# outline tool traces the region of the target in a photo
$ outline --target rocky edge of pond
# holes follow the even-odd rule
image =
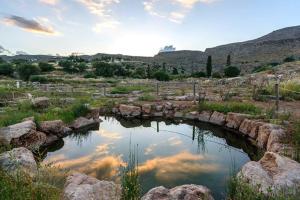
[[[86,117],[80,117],[68,126],[64,124],[61,120],[47,121],[41,122],[38,127],[32,118],[26,118],[23,122],[0,129],[0,143],[13,145],[15,148],[10,151],[0,154],[0,167],[13,174],[18,168],[28,173],[32,176],[37,172],[37,166],[32,151],[48,145],[72,133],[91,126],[99,125],[99,113],[103,114],[112,113],[127,118],[150,118],[157,117],[169,119],[194,120],[209,123],[220,126],[232,131],[233,134],[239,134],[259,148],[266,151],[263,157],[258,162],[252,161],[245,164],[237,175],[245,181],[254,187],[258,186],[260,190],[267,195],[269,190],[277,191],[294,189],[300,187],[300,164],[284,155],[292,156],[293,151],[291,147],[283,141],[286,131],[283,127],[276,125],[264,122],[249,115],[237,113],[230,113],[226,114],[215,111],[187,112],[188,106],[181,104],[174,104],[169,102],[162,103],[135,105],[126,105],[122,104],[115,107],[111,110],[105,109],[91,109],[90,113]],[[94,199],[120,199],[120,185],[107,181],[101,181],[83,174],[75,173],[68,177],[65,186],[63,199],[69,200]],[[160,199],[213,199],[208,188],[198,185],[183,185],[171,189],[167,189],[161,186],[152,189],[142,197],[143,200]]]

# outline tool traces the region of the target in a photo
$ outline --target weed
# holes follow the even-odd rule
[[[153,101],[157,98],[156,97],[147,93],[148,94],[145,94],[139,97],[139,100],[142,101]]]

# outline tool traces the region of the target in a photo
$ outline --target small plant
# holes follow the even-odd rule
[[[129,160],[126,167],[122,169],[122,176],[121,180],[122,188],[122,195],[121,199],[124,200],[139,200],[140,198],[140,193],[141,191],[139,181],[138,164],[138,160],[137,147],[132,153],[131,145],[130,143],[130,145]]]
[[[141,101],[154,101],[156,99],[155,96],[149,94],[145,94],[139,97],[140,102]]]
[[[231,66],[228,67],[224,69],[224,73],[226,77],[236,77],[240,75],[240,71],[237,67]]]

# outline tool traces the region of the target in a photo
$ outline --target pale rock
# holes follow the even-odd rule
[[[61,120],[56,120],[52,121],[44,121],[40,123],[39,130],[47,134],[52,134],[57,136],[61,138],[67,136],[72,130],[70,128],[66,127],[63,121]]]
[[[151,104],[145,104],[143,105],[142,106],[142,110],[143,114],[151,114],[152,106]]]
[[[239,128],[243,121],[244,120],[249,117],[249,115],[238,113],[234,113],[230,112],[227,114],[226,121],[226,127],[234,129],[239,129]]]
[[[204,122],[209,122],[210,118],[212,114],[211,112],[207,111],[203,111],[199,113],[199,118],[198,116],[199,121]]]
[[[125,117],[136,117],[140,116],[142,111],[141,112],[141,107],[135,106],[133,106],[121,104],[119,107],[120,114]]]
[[[70,128],[77,130],[80,129],[84,129],[86,128],[95,126],[99,124],[99,120],[89,119],[88,119],[84,117],[80,117],[78,118],[71,124]]]
[[[107,181],[101,181],[95,178],[79,173],[74,173],[67,178],[63,192],[63,200],[117,200],[121,199],[121,186],[113,182]]]
[[[226,116],[225,114],[215,111],[214,111],[210,118],[209,122],[213,124],[223,126],[225,124]]]
[[[47,97],[37,97],[39,98],[34,98],[32,101],[33,106],[36,108],[43,108],[41,109],[46,108],[50,105],[50,99]]]
[[[190,119],[195,120],[199,118],[199,112],[195,111],[191,112],[190,112],[185,115],[186,120],[187,119]]]
[[[259,127],[258,132],[258,136],[256,140],[257,142],[258,147],[262,149],[265,149],[267,145],[267,144],[270,134],[273,130],[280,129],[280,126],[272,124],[266,123],[265,123]]]
[[[240,126],[239,131],[241,133],[255,140],[257,138],[258,132],[260,126],[264,124],[263,123],[258,121],[247,119],[245,119]]]

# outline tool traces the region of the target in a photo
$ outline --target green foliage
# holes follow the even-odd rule
[[[14,68],[13,68],[12,64],[8,63],[1,63],[0,66],[0,75],[8,76],[12,76],[14,72]]]
[[[63,60],[59,61],[59,66],[61,66],[65,72],[70,73],[74,73],[73,65],[72,61],[66,60]]]
[[[128,94],[133,91],[136,91],[149,92],[153,91],[153,88],[147,86],[139,85],[134,85],[130,86],[118,86],[112,89],[111,94]]]
[[[224,73],[226,77],[236,77],[240,75],[240,71],[237,67],[231,66],[229,67],[228,67],[224,69]]]
[[[54,70],[55,69],[53,65],[49,63],[44,62],[40,62],[38,65],[41,70],[41,72],[50,72]]]
[[[34,75],[30,76],[30,77],[29,81],[34,82],[38,82],[44,84],[49,82],[47,78],[45,76],[37,75]]]
[[[249,114],[258,115],[256,114],[261,114],[262,110],[254,105],[250,103],[234,102],[201,102],[199,105],[199,110],[202,111],[204,110],[209,111],[216,111],[224,113],[232,112]]]
[[[161,81],[169,81],[170,79],[170,77],[166,72],[162,71],[156,71],[158,72],[154,73],[154,75],[153,75],[156,80]]]
[[[151,77],[151,71],[147,71],[147,74],[144,68],[142,67],[137,67],[132,74],[132,77],[135,78],[146,78]]]
[[[85,72],[87,68],[87,67],[86,63],[82,62],[80,63],[76,63],[74,66],[74,67],[76,70],[77,71],[81,73]]]
[[[231,57],[230,53],[227,57],[226,67],[227,66],[231,66]]]
[[[137,153],[135,152],[132,153],[131,148],[130,146],[129,160],[126,167],[123,168],[122,171],[121,183],[122,187],[122,194],[121,199],[124,200],[139,200],[141,191],[139,182],[138,165]]]
[[[139,100],[142,101],[152,101],[156,100],[156,97],[147,93],[148,94],[145,94],[139,97]]]
[[[212,56],[208,56],[206,67],[206,71],[207,77],[211,77],[212,71]]]
[[[98,61],[93,63],[93,68],[95,68],[95,74],[98,76],[109,77],[113,77],[114,75],[115,70],[116,66],[117,65],[108,64],[110,63],[100,62]]]
[[[292,62],[296,61],[295,57],[293,56],[288,56],[290,57],[286,57],[283,61],[284,62]]]
[[[40,68],[37,66],[30,64],[28,64],[24,63],[26,64],[21,64],[17,67],[17,71],[21,79],[25,81],[28,81],[31,75],[36,75],[40,74]]]
[[[289,99],[300,100],[300,81],[294,80],[289,80],[280,84],[280,95],[285,99]]]
[[[297,200],[299,196],[299,190],[290,190],[292,191],[284,190],[276,192],[275,192],[270,189],[269,188],[268,196],[264,195],[259,189],[260,187],[259,185],[255,186],[252,186],[245,182],[240,178],[236,176],[231,176],[228,182],[227,197],[228,200]]]
[[[206,77],[206,73],[202,71],[198,72],[196,72],[191,75],[191,76],[195,78]]]
[[[96,79],[97,77],[93,72],[89,72],[85,74],[84,77],[85,78],[92,78]]]
[[[172,75],[178,75],[179,73],[178,74],[178,70],[175,66],[174,68],[173,66]]]
[[[252,71],[252,73],[256,73],[264,71],[272,70],[273,68],[273,66],[271,65],[262,65],[264,66],[259,66],[255,67]]]
[[[213,78],[222,78],[222,75],[218,72],[214,72],[212,75]]]

